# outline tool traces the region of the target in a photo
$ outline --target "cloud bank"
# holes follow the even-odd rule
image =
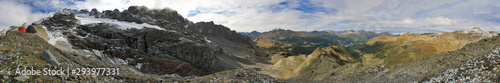
[[[8,28],[10,26],[22,26],[23,23],[29,24],[38,21],[43,18],[48,16],[50,14],[38,13],[32,13],[31,10],[30,6],[25,4],[21,4],[17,2],[13,1],[8,1],[2,0],[4,1],[0,1],[0,4],[2,4],[2,7],[0,7],[0,12],[2,12],[2,14],[0,16],[0,30]]]
[[[163,8],[167,7],[178,11],[178,13],[190,20],[195,22],[206,21],[214,21],[214,23],[223,25],[237,31],[243,31],[247,32],[255,30],[260,31],[268,31],[277,28],[305,31],[320,30],[365,30],[386,31],[399,33],[410,32],[438,32],[471,29],[473,27],[480,27],[484,30],[493,31],[500,31],[500,1],[496,0],[448,0],[444,1],[426,0],[328,0],[23,0],[19,1],[1,1],[2,4],[14,3],[18,5],[7,5],[7,7],[11,6],[22,10],[9,10],[12,8],[0,8],[1,12],[18,12],[29,13],[25,15],[12,14],[12,17],[1,17],[0,25],[16,23],[4,20],[16,20],[17,17],[30,17],[30,15],[37,15],[29,12],[37,12],[51,11],[62,8],[85,9],[96,8],[100,10],[108,10],[115,9],[123,10],[133,5],[143,5],[152,8]]]

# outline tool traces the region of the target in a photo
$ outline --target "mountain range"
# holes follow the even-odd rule
[[[451,32],[427,33],[406,33],[398,36],[392,33],[360,30],[332,31],[296,31],[281,29],[276,29],[265,32],[237,32],[227,27],[209,22],[192,22],[179,15],[175,10],[167,9],[152,9],[142,6],[131,6],[125,10],[104,10],[100,13],[97,9],[87,10],[63,9],[53,12],[51,16],[34,23],[28,25],[29,32],[23,32],[15,30],[20,26],[13,26],[3,30],[0,36],[0,78],[2,82],[170,82],[242,82],[246,83],[263,82],[279,83],[286,82],[499,82],[500,52],[500,41],[499,32],[493,31],[484,31],[477,27],[470,29]],[[56,69],[65,68],[69,69],[90,68],[119,68],[119,75],[76,75],[72,74],[62,75],[15,75],[16,69],[26,67],[33,69]]]

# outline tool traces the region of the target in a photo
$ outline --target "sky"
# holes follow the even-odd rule
[[[176,10],[181,15],[191,21],[196,22],[205,22],[212,21],[217,24],[223,25],[233,30],[240,32],[261,31],[269,31],[277,28],[301,31],[328,30],[340,31],[345,30],[362,30],[385,31],[396,33],[412,32],[416,33],[431,32],[448,32],[458,30],[464,30],[479,26],[482,30],[489,31],[500,31],[500,0],[396,0],[0,0],[0,12],[5,13],[0,16],[0,27],[7,27],[11,25],[20,25],[25,22],[29,23],[38,21],[38,20],[51,15],[47,12],[52,12],[62,8],[81,9],[88,9],[97,8],[99,11],[106,10],[118,9],[122,11],[131,6],[145,6],[149,8],[170,8]]]

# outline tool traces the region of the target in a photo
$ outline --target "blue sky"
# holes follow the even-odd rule
[[[206,21],[213,21],[214,23],[223,25],[234,30],[247,32],[255,30],[260,31],[268,31],[277,28],[296,30],[301,31],[324,30],[364,30],[389,31],[398,33],[409,32],[438,32],[471,29],[473,27],[481,27],[481,29],[489,31],[500,31],[500,1],[496,0],[443,0],[439,1],[431,0],[2,0],[0,4],[5,4],[0,10],[8,15],[0,16],[0,26],[19,25],[19,22],[35,22],[36,20],[47,16],[47,12],[55,11],[62,8],[83,9],[97,8],[99,10],[107,10],[116,9],[123,10],[132,5],[142,5],[151,8],[170,8],[178,11],[178,13],[190,20],[195,22]]]

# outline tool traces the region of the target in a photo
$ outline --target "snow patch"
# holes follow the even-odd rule
[[[204,37],[204,38],[207,43],[211,43],[211,41],[206,38],[208,37]]]
[[[137,63],[137,65],[135,66],[137,69],[141,69],[141,68],[143,64],[144,63]]]
[[[0,31],[0,35],[2,35],[6,34],[6,32],[10,29],[3,29]]]
[[[128,61],[118,58],[113,58],[114,60],[115,65],[116,64],[123,65],[127,65],[128,63]]]
[[[474,28],[466,30],[467,31],[463,31],[463,33],[469,34],[480,35],[480,36],[490,38],[498,35],[498,33],[496,32],[487,32],[482,30],[478,27],[474,27]]]
[[[115,65],[127,65],[128,63],[128,61],[124,60],[119,58],[111,57],[108,55],[104,54],[100,51],[98,50],[92,49],[92,52],[102,60],[106,62],[108,62]]]
[[[62,33],[62,31],[47,31],[48,36],[49,38],[48,43],[52,45],[56,45],[58,41],[59,42],[68,42],[67,37],[66,39]]]
[[[463,32],[465,33],[483,33],[485,31],[483,31],[478,27],[474,27],[474,28],[466,30],[466,31]]]
[[[96,18],[87,14],[78,14],[77,13],[76,18],[81,21],[80,22],[81,25],[88,24],[102,23],[106,23],[110,24],[117,25],[117,28],[124,30],[132,28],[141,29],[145,27],[158,29],[159,30],[166,30],[158,26],[152,25],[146,23],[138,24],[134,22],[130,22],[120,21],[112,19],[102,18]]]

